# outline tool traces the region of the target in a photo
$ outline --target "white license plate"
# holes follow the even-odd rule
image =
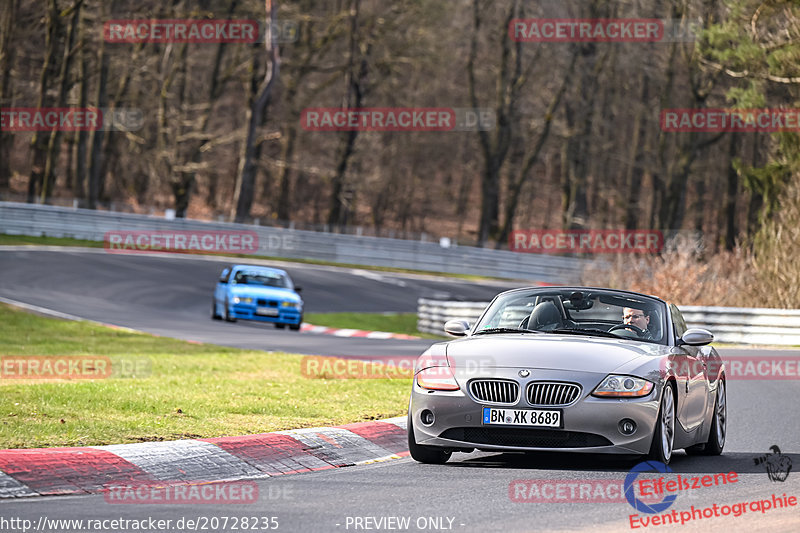
[[[561,411],[555,410],[523,410],[483,407],[483,424],[494,424],[524,426],[541,427],[553,427],[558,428],[562,427]]]
[[[264,316],[278,316],[279,312],[277,308],[265,307],[257,307],[255,314],[259,315]]]

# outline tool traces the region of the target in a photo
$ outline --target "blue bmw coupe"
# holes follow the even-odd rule
[[[268,267],[248,265],[235,265],[225,268],[221,273],[215,288],[211,315],[213,319],[234,322],[238,319],[254,320],[274,323],[277,328],[283,328],[288,325],[291,330],[300,330],[303,318],[303,302],[299,295],[301,288],[295,286],[287,273],[282,270]]]

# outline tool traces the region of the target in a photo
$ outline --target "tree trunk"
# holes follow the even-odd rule
[[[47,29],[44,64],[41,71],[39,83],[39,92],[37,107],[41,109],[50,106],[47,91],[52,73],[56,63],[57,48],[60,24],[60,16],[56,0],[48,0],[47,11]],[[40,188],[45,170],[47,155],[47,150],[52,132],[46,131],[36,131],[31,141],[32,157],[32,165],[28,185],[28,194],[27,201],[33,204]]]
[[[603,58],[598,58],[597,44],[592,42],[578,44],[582,63],[579,67],[580,74],[577,83],[575,99],[565,105],[568,133],[566,141],[565,175],[566,179],[562,208],[562,227],[569,229],[584,228],[588,222],[587,189],[588,171],[591,157],[590,142],[592,137],[594,104],[598,91],[598,79],[608,53],[607,49]],[[599,0],[593,0],[589,7],[589,13],[592,18],[608,16],[601,12]]]
[[[15,47],[11,44],[14,36],[15,20],[18,0],[10,0],[4,10],[0,10],[0,107],[11,107],[12,97],[10,84],[11,80],[11,72],[15,55]],[[11,176],[10,159],[11,150],[14,140],[14,136],[3,131],[0,125],[0,194],[9,189]]]
[[[645,118],[645,109],[649,109],[649,78],[643,70],[639,78],[641,91],[633,122],[632,133],[629,147],[628,160],[624,184],[626,197],[623,220],[626,229],[631,230],[637,228],[640,222],[640,211],[639,207],[640,195],[644,170],[644,158],[647,130]]]
[[[105,163],[104,144],[105,132],[101,129],[97,129],[92,133],[90,164],[88,186],[88,207],[95,210],[103,188]],[[106,108],[108,104],[108,94],[107,87],[109,67],[109,57],[104,40],[100,40],[99,61],[100,69],[95,98],[95,103],[98,108]],[[114,13],[116,0],[102,4],[106,7],[105,17]]]
[[[513,71],[508,67],[511,56],[511,42],[507,27],[518,12],[518,1],[515,0],[509,7],[502,31],[500,65],[496,80],[495,106],[496,126],[493,135],[480,128],[477,133],[483,162],[481,177],[481,206],[477,245],[483,248],[490,237],[497,237],[499,226],[500,173],[511,144],[512,126],[516,111],[517,98],[523,83],[521,60],[521,43],[516,41]],[[478,40],[481,25],[480,0],[473,0],[473,28],[467,69],[470,100],[473,108],[479,108],[475,75]]]
[[[355,143],[359,133],[357,129],[343,133],[341,139],[335,171],[331,180],[332,186],[328,223],[333,226],[343,226],[347,224],[354,209],[352,191],[348,190],[345,184],[345,179],[350,159],[355,151]],[[368,43],[366,53],[360,52],[360,29],[359,24],[360,0],[354,0],[351,19],[350,47],[347,72],[347,92],[346,97],[347,109],[358,108],[362,107],[367,89],[368,58],[371,50],[371,43]]]
[[[67,106],[67,93],[69,89],[69,82],[75,36],[80,17],[83,0],[75,0],[72,10],[72,17],[68,27],[63,56],[60,67],[59,78],[59,88],[56,105],[59,109]],[[49,138],[40,198],[41,203],[47,203],[52,190],[56,184],[55,168],[58,163],[62,133],[60,129],[56,129]]]
[[[549,136],[555,113],[565,92],[568,82],[573,72],[577,57],[577,50],[572,56],[570,63],[559,88],[556,92],[544,114],[544,125],[533,148],[527,155],[518,175],[509,189],[505,212],[504,223],[495,246],[499,250],[507,241],[511,232],[522,189],[529,177],[532,169],[539,160],[540,155],[545,143]]]
[[[739,190],[739,175],[734,165],[734,160],[738,156],[740,147],[740,136],[734,132],[730,134],[729,155],[729,162],[727,172],[727,187],[724,208],[724,244],[726,250],[733,250],[736,241],[737,233],[736,221],[737,217],[737,198]]]
[[[80,131],[76,132],[75,137],[76,148],[75,152],[75,170],[74,179],[71,185],[73,195],[77,198],[84,198],[88,171],[87,162],[87,146],[89,139],[89,133],[84,127]],[[79,82],[80,86],[79,107],[86,108],[88,104],[89,75],[87,45],[87,27],[85,17],[81,17],[79,27],[80,40],[79,49]]]
[[[249,217],[253,199],[254,187],[257,170],[257,161],[260,154],[261,142],[257,142],[256,137],[265,120],[266,111],[270,101],[274,84],[279,77],[280,61],[277,36],[273,35],[272,28],[276,24],[278,7],[277,0],[265,0],[265,5],[267,21],[265,28],[265,45],[268,57],[266,72],[256,96],[251,103],[247,112],[247,135],[240,154],[234,193],[234,221],[242,222]]]

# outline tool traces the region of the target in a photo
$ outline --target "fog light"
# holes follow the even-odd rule
[[[434,422],[434,415],[431,411],[426,409],[422,411],[420,417],[423,424],[423,425],[428,426],[432,425]]]
[[[636,432],[637,427],[636,423],[630,419],[624,419],[619,422],[619,430],[622,434],[627,436],[631,435]]]

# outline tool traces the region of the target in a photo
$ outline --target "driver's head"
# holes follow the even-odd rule
[[[650,321],[650,317],[647,311],[641,309],[626,307],[623,310],[623,320],[624,324],[631,324],[643,330],[647,330]]]

